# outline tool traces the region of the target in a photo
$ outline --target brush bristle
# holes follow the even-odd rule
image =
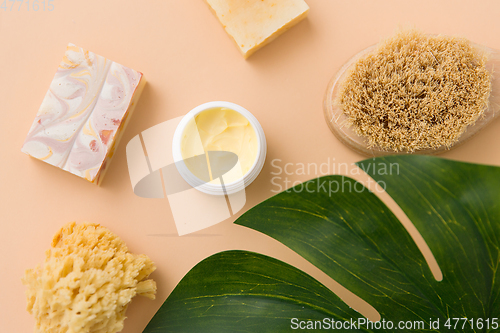
[[[345,113],[349,125],[353,126],[356,133],[368,139],[369,148],[376,146],[384,150],[399,152],[411,152],[424,149],[434,149],[444,146],[449,147],[456,143],[468,125],[473,125],[487,108],[491,87],[491,74],[486,70],[487,54],[475,47],[467,39],[445,36],[430,36],[414,30],[400,32],[382,42],[371,52],[358,59],[347,74],[340,87],[339,94],[334,102]]]

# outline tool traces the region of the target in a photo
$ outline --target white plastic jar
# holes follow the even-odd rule
[[[260,173],[264,165],[267,152],[267,146],[264,132],[258,120],[246,109],[236,104],[223,101],[213,101],[198,106],[193,109],[184,116],[177,127],[173,139],[172,148],[173,156],[177,169],[184,180],[193,187],[204,193],[214,195],[229,195],[241,191],[255,180]],[[184,133],[189,124],[193,122],[200,113],[214,108],[224,108],[229,109],[238,113],[248,120],[255,133],[257,141],[257,153],[252,165],[240,178],[227,183],[202,180],[194,174],[185,163],[182,151],[182,141]]]

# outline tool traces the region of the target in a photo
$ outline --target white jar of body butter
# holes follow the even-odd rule
[[[172,146],[173,157],[177,168],[182,177],[188,184],[202,192],[213,195],[229,195],[240,191],[254,181],[261,171],[264,165],[267,152],[267,145],[263,129],[255,117],[246,109],[236,104],[222,101],[214,101],[197,106],[184,116],[177,127],[174,134]]]

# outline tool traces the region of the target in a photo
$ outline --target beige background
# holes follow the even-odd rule
[[[288,163],[322,163],[330,161],[352,163],[363,158],[340,144],[330,132],[323,119],[322,98],[328,81],[347,59],[362,49],[393,33],[397,27],[417,27],[426,32],[459,35],[500,50],[500,1],[382,1],[308,0],[311,10],[307,19],[245,61],[202,0],[92,1],[54,0],[55,11],[27,11],[25,5],[18,13],[16,4],[12,12],[0,9],[0,172],[1,181],[0,202],[0,292],[0,328],[2,332],[31,332],[35,322],[25,310],[24,287],[19,280],[25,270],[41,262],[55,232],[68,221],[101,223],[122,237],[133,252],[147,253],[159,266],[153,277],[158,283],[158,298],[154,301],[137,298],[129,309],[124,333],[140,332],[178,282],[197,262],[216,252],[229,249],[247,249],[280,258],[305,270],[345,297],[354,306],[375,318],[374,312],[351,297],[345,290],[284,246],[264,235],[232,224],[234,218],[191,235],[178,238],[167,200],[138,198],[133,194],[128,176],[125,152],[126,143],[140,132],[160,122],[180,116],[199,104],[213,100],[227,100],[244,106],[258,118],[266,133],[268,142],[268,158],[261,175],[248,189],[245,210],[272,195],[272,159],[280,159],[279,166]],[[102,186],[98,187],[44,163],[31,159],[20,152],[21,145],[69,41],[113,60],[143,72],[149,81]],[[498,119],[468,143],[442,156],[453,159],[500,165],[499,123]],[[287,176],[291,180],[307,180],[316,174]]]

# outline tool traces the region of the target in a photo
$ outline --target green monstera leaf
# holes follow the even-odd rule
[[[500,262],[500,168],[456,162],[428,156],[391,156],[362,161],[357,165],[381,184],[412,221],[431,249],[443,273],[443,281],[436,281],[417,246],[396,217],[376,196],[358,182],[344,176],[327,176],[311,180],[265,201],[246,212],[235,223],[264,233],[286,245],[377,309],[383,320],[376,327],[351,309],[328,289],[307,274],[289,265],[264,255],[243,251],[231,251],[215,254],[195,266],[178,285],[143,332],[288,332],[301,328],[318,332],[334,328],[338,331],[353,332],[433,331],[438,332],[500,332],[500,276],[498,269]]]

